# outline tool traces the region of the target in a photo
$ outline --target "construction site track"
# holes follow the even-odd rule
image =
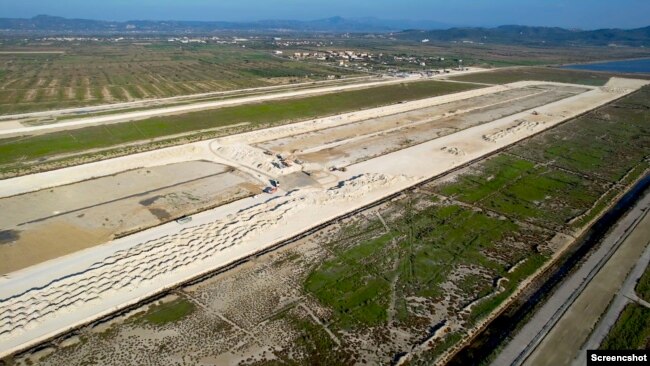
[[[7,356],[6,358],[28,354],[54,346],[61,341],[70,337],[81,334],[84,328],[105,323],[141,307],[163,298],[185,287],[195,285],[236,268],[263,255],[273,252],[281,248],[298,241],[334,224],[363,212],[380,206],[397,198],[413,192],[419,188],[427,185],[445,176],[462,170],[473,164],[490,158],[518,144],[533,138],[549,130],[547,128],[507,145],[439,174],[421,181],[397,192],[354,210],[343,214],[300,233],[292,237],[267,247],[234,261],[229,264],[201,274],[173,286],[166,287],[134,304],[128,305],[108,315],[81,324],[72,329],[42,341],[38,345],[32,346]],[[638,90],[629,94],[624,95],[598,107],[567,119],[550,128],[556,128],[564,124],[617,102],[622,98],[637,94]],[[463,342],[459,349],[472,342],[486,327],[483,327]],[[452,356],[458,352],[454,352],[446,357]],[[501,312],[493,315],[498,316]]]

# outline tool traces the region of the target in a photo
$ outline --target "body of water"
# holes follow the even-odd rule
[[[562,68],[569,69],[596,71],[618,72],[625,73],[650,73],[650,58],[643,58],[645,59],[640,59],[616,61],[598,63],[584,64],[578,64],[562,66]]]

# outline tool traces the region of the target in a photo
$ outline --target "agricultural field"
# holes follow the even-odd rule
[[[69,45],[31,46],[25,49],[32,51],[46,51],[55,49],[61,53],[27,54],[0,53],[0,114],[7,114],[129,101],[150,98],[158,98],[208,92],[267,86],[326,79],[329,75],[344,76],[355,72],[272,57],[269,52],[251,50],[237,45],[186,45],[159,43],[146,44],[124,41],[125,44]]]
[[[535,66],[590,62],[602,60],[604,50],[600,47],[540,47],[520,45],[466,43],[433,41],[425,43],[418,41],[399,40],[385,38],[353,37],[349,39],[332,38],[327,48],[335,50],[353,50],[357,52],[372,53],[376,55],[383,54],[382,60],[376,59],[368,64],[376,71],[394,68],[410,70],[419,70],[431,68],[449,68],[458,66],[458,60],[462,58],[464,66],[471,66],[491,68],[514,66]],[[607,59],[623,59],[647,57],[650,53],[645,48],[621,48],[607,49]],[[290,55],[294,52],[322,52],[323,48],[316,45],[324,41],[320,38],[308,38],[294,46],[280,48]],[[426,66],[422,67],[419,63],[411,63],[393,60],[395,56],[400,57],[415,57],[423,60],[427,59]],[[275,41],[259,44],[258,49],[266,49],[271,51],[279,48]]]
[[[486,46],[466,44],[432,43],[422,47],[420,43],[382,39],[342,39],[334,37],[325,41],[321,38],[299,38],[290,40],[302,46],[281,47],[270,41],[255,41],[244,44],[179,44],[159,40],[108,42],[73,44],[69,43],[9,42],[0,56],[0,115],[36,111],[168,97],[191,94],[287,84],[325,79],[329,76],[341,77],[362,75],[354,67],[342,68],[322,62],[294,61],[286,57],[277,57],[271,54],[280,48],[287,55],[296,52],[323,52],[323,48],[315,45],[323,42],[328,43],[328,49],[350,49],[384,55],[381,62],[373,61],[372,65],[379,71],[395,68],[403,70],[422,70],[422,66],[393,61],[394,57],[444,58],[446,60],[429,62],[427,68],[454,68],[460,58],[466,66],[494,67],[513,66],[531,66],[573,62],[586,62],[602,58],[602,50],[598,48],[544,48],[498,45]],[[648,53],[642,49],[614,49],[607,56],[611,58],[647,57]],[[502,83],[521,79],[514,76],[509,77],[468,79]],[[577,80],[589,84],[602,83],[601,78],[588,76]],[[564,77],[561,81],[570,81],[576,79]],[[27,51],[44,53],[18,53]]]
[[[490,84],[503,84],[520,81],[529,80],[535,80],[599,86],[604,85],[611,77],[617,75],[609,73],[582,71],[558,69],[558,68],[527,67],[514,69],[492,70],[487,72],[468,75],[463,75],[450,77],[450,79],[459,81],[485,83]],[[643,78],[641,75],[637,77]]]
[[[63,154],[81,153],[88,150],[114,147],[120,145],[142,141],[172,137],[179,134],[197,133],[201,130],[212,129],[243,125],[245,130],[263,128],[284,123],[294,122],[397,103],[406,100],[414,100],[473,89],[479,86],[471,84],[451,83],[436,81],[424,81],[404,84],[391,85],[280,101],[274,101],[195,112],[174,116],[158,117],[139,121],[89,127],[21,138],[8,138],[0,140],[0,171],[9,172],[18,169],[26,163],[37,161],[42,164],[44,159]]]
[[[80,339],[42,358],[42,364],[161,364],[203,364],[238,363],[252,365],[303,364],[385,364],[404,359],[415,365],[428,365],[464,337],[469,329],[483,320],[556,252],[572,242],[582,227],[599,214],[632,182],[648,170],[649,108],[650,87],[646,87],[636,93],[524,141],[489,158],[450,173],[393,200],[343,220],[272,253],[262,255],[233,270],[175,292],[176,297],[157,320],[139,321],[147,310],[136,311],[125,321],[117,321],[109,326],[88,329]],[[621,143],[630,136],[638,136],[635,143]]]

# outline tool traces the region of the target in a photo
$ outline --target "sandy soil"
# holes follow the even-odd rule
[[[222,165],[206,162],[196,161],[135,170],[105,177],[6,198],[0,199],[0,221],[2,225],[0,232],[6,233],[5,240],[0,239],[0,274],[4,274],[106,242],[116,236],[154,226],[180,216],[216,206],[260,192],[261,188],[245,176]]]
[[[168,286],[226,264],[316,225],[401,190],[424,179],[440,174],[619,97],[640,87],[646,82],[612,79],[605,88],[597,88],[536,108],[536,115],[529,110],[468,128],[458,132],[349,166],[346,172],[335,172],[338,181],[322,188],[314,186],[245,199],[196,215],[190,225],[166,224],[87,250],[10,274],[0,281],[0,329],[1,355],[62,331],[86,319],[98,317]],[[212,151],[226,145],[238,143],[253,144],[352,121],[330,119],[323,123],[311,122],[249,133],[218,140],[210,144]],[[265,171],[237,154],[222,154],[216,158],[247,173],[280,175],[287,174],[279,168]],[[560,85],[552,83],[521,82],[503,88],[524,87],[535,85]],[[428,103],[450,102],[452,97],[447,96]],[[78,168],[79,176],[89,171]],[[377,110],[360,114],[377,114]],[[42,177],[57,175],[45,173]],[[107,171],[110,163],[104,162]],[[407,107],[400,105],[393,110]],[[239,161],[228,161],[229,157]]]
[[[400,115],[389,116],[386,120],[403,121],[407,119],[410,123],[377,133],[372,132],[367,134],[362,129],[356,130],[356,135],[349,138],[318,145],[296,155],[301,159],[338,167],[346,166],[408,147],[412,146],[510,115],[541,106],[577,94],[572,91],[551,90],[543,92],[520,96],[506,97],[498,101],[490,100],[491,104],[482,104],[480,100],[475,100],[475,107],[462,110],[456,109],[454,105],[445,111],[425,109],[421,120],[404,118]],[[447,152],[457,155],[463,155],[462,151],[457,148],[453,148]],[[523,93],[527,90],[517,90]]]

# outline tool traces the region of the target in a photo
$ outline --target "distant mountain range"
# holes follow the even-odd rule
[[[617,29],[605,29],[584,31],[552,27],[536,27],[512,25],[507,25],[494,28],[453,28],[442,30],[407,30],[399,33],[395,37],[405,40],[420,41],[424,40],[450,42],[448,41],[482,43],[521,44],[532,45],[573,45],[604,46],[613,44],[638,47],[642,46],[650,47],[650,27],[627,30]]]
[[[430,21],[386,20],[371,18],[355,18],[351,19],[336,17],[309,21],[287,20],[266,20],[247,22],[208,21],[161,21],[135,20],[122,22],[64,18],[45,15],[39,15],[30,19],[8,18],[0,18],[0,30],[31,32],[99,33],[112,32],[185,32],[204,33],[227,30],[264,30],[287,31],[316,32],[374,32],[379,33],[397,31],[405,29],[436,29],[449,28],[451,25]]]
[[[600,46],[613,44],[638,47],[642,46],[650,47],[650,27],[627,30],[618,29],[582,30],[575,30],[553,27],[537,27],[509,25],[492,28],[469,27],[461,28],[433,21],[385,20],[373,18],[349,18],[335,17],[309,21],[287,20],[267,20],[248,22],[204,21],[158,21],[138,20],[121,22],[80,19],[71,19],[44,15],[40,15],[30,19],[0,18],[0,32],[7,32],[36,34],[41,33],[72,34],[180,34],[184,33],[201,34],[208,34],[220,31],[261,31],[278,32],[383,33],[399,39],[420,42],[424,41],[516,44],[537,45],[585,45]]]

